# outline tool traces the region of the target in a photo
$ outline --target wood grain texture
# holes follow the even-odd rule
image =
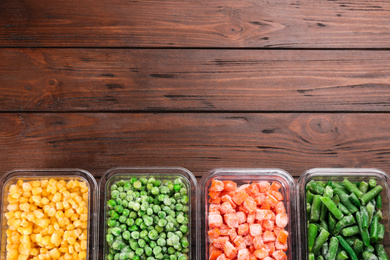
[[[0,111],[196,111],[365,111],[389,111],[390,103],[390,51],[268,50],[157,50],[67,49],[0,49]]]
[[[162,1],[150,0],[104,0],[96,1],[92,0],[76,1],[42,0],[38,1],[28,0],[2,0],[0,4],[0,46],[37,46],[130,47],[262,47],[272,48],[277,47],[298,48],[388,48],[390,33],[390,2],[386,0],[357,0],[343,1],[339,0],[319,1],[276,0],[272,1],[244,0],[246,1],[228,0],[223,1],[217,0],[199,1],[183,0],[166,0]]]
[[[390,114],[307,114],[293,113],[289,114],[229,113],[165,113],[161,114],[143,113],[63,113],[59,114],[33,113],[0,113],[0,168],[2,172],[17,168],[31,168],[74,167],[86,169],[96,176],[100,176],[111,167],[120,166],[181,166],[187,168],[199,176],[212,168],[221,167],[278,167],[286,170],[294,176],[298,176],[306,170],[315,167],[372,167],[379,168],[390,173]]]

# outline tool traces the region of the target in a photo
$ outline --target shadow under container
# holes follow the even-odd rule
[[[198,237],[198,226],[196,202],[197,192],[197,182],[195,176],[187,169],[179,167],[121,167],[119,168],[114,168],[107,171],[102,177],[99,185],[100,207],[100,216],[99,259],[107,259],[108,249],[108,244],[105,239],[108,231],[107,220],[107,214],[108,210],[107,205],[107,201],[111,199],[111,186],[116,182],[120,180],[130,181],[133,178],[155,178],[156,180],[165,181],[163,180],[173,181],[178,178],[184,183],[189,199],[188,205],[189,209],[188,213],[189,219],[189,236],[188,234],[189,247],[188,260],[197,259]]]
[[[299,246],[298,250],[300,255],[299,259],[305,260],[308,259],[308,255],[307,228],[308,230],[307,221],[308,221],[306,213],[307,208],[306,205],[306,185],[312,180],[326,182],[330,180],[336,182],[341,182],[346,178],[352,182],[359,182],[363,181],[367,182],[371,179],[376,180],[377,184],[383,187],[381,194],[382,200],[382,207],[383,219],[381,222],[385,227],[385,236],[382,242],[388,255],[390,251],[389,228],[389,190],[390,180],[388,175],[384,172],[378,169],[352,168],[315,168],[307,171],[299,178],[297,186],[298,204],[298,226]]]
[[[91,260],[95,260],[97,256],[96,251],[98,237],[97,232],[98,223],[97,216],[97,184],[95,179],[89,172],[79,169],[53,169],[31,170],[27,169],[25,170],[17,170],[7,173],[0,179],[1,191],[1,199],[0,203],[1,213],[1,252],[0,259],[6,259],[6,251],[7,241],[6,230],[8,226],[5,214],[7,211],[8,202],[7,198],[11,185],[16,184],[20,179],[24,182],[49,180],[54,179],[57,181],[63,180],[67,182],[71,180],[76,180],[80,182],[84,182],[88,188],[88,203],[87,207],[88,211],[87,230],[87,254],[86,259]]]
[[[283,201],[288,217],[288,225],[284,228],[289,234],[287,243],[288,249],[286,252],[288,259],[298,259],[295,255],[296,228],[295,227],[296,205],[295,201],[296,197],[295,192],[295,186],[294,179],[286,171],[279,169],[255,168],[241,168],[237,169],[233,168],[218,168],[210,171],[203,176],[200,183],[199,216],[201,223],[201,228],[202,232],[201,237],[201,246],[202,244],[200,255],[202,260],[209,260],[209,250],[210,240],[207,232],[209,224],[208,222],[209,206],[209,189],[213,180],[226,181],[231,181],[236,182],[238,186],[264,181],[269,182],[276,182],[281,186],[280,191],[283,196]]]

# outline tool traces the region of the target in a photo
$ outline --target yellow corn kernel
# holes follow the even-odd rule
[[[30,182],[26,182],[22,184],[22,188],[24,192],[27,192],[31,190],[32,188],[32,186]]]
[[[55,215],[56,218],[59,219],[64,217],[64,212],[62,211],[57,211]]]
[[[83,196],[82,194],[84,201],[88,201],[88,194],[86,191],[84,194],[83,192]]]
[[[32,248],[34,249],[31,249],[30,255],[37,256],[39,254],[39,250],[36,248]]]
[[[75,241],[74,246],[76,252],[80,252],[81,250],[81,246],[77,241],[76,243]]]
[[[61,255],[57,248],[53,248],[55,249],[50,250],[50,257],[54,258],[52,259],[56,259],[60,258]]]
[[[7,206],[7,210],[13,212],[11,211],[15,211],[19,210],[19,204],[15,203],[16,204],[10,204]]]
[[[29,251],[31,250],[28,250],[28,254],[21,254],[18,256],[18,260],[27,260],[28,259]],[[23,253],[25,253],[24,251]]]
[[[30,210],[30,204],[28,203],[23,203],[19,205],[20,210],[27,212],[31,211]]]
[[[62,202],[58,202],[54,205],[56,205],[56,209],[59,210],[60,210],[64,209],[63,204]]]
[[[30,205],[30,211],[33,211],[38,209],[37,205],[31,204]]]
[[[69,209],[65,211],[65,216],[69,218],[75,213],[73,209]]]
[[[75,220],[73,223],[75,227],[80,227],[82,223],[81,222],[80,220]]]
[[[49,217],[51,217],[55,216],[56,211],[55,208],[50,208],[47,214],[48,214]]]
[[[8,219],[14,218],[16,213],[16,212],[11,211],[6,213],[5,212],[5,217]],[[17,218],[20,218],[20,214],[19,217]]]
[[[53,185],[55,186],[57,182],[56,180],[52,178],[53,179],[49,179],[49,181],[48,185],[54,186]]]
[[[72,260],[72,255],[67,252],[64,254],[64,259],[67,260]]]
[[[80,242],[81,248],[82,250],[86,250],[87,248],[87,242],[88,241],[84,240]]]
[[[54,233],[51,235],[51,243],[57,246],[58,243],[58,246],[61,242],[59,236],[56,232],[52,232]]]
[[[49,225],[48,228],[48,234],[51,235],[53,234],[54,230],[54,226],[53,225]]]
[[[47,248],[40,248],[40,254],[45,254],[49,251],[48,250]]]
[[[48,198],[44,197],[45,198],[42,198],[41,202],[43,205],[47,205],[50,201]]]
[[[36,234],[35,238],[37,243],[41,243],[43,238],[41,234]]]
[[[31,192],[29,190],[28,192],[26,191],[24,192],[23,192],[22,196],[26,198],[31,196]]]
[[[44,212],[43,214],[42,210],[38,209],[40,210],[35,210],[34,213],[35,217],[39,219],[43,218],[44,216]]]
[[[34,196],[37,196],[42,194],[42,188],[40,187],[36,187],[38,188],[33,188],[31,191]]]
[[[87,221],[88,219],[88,215],[86,214],[80,214],[80,220],[83,221]]]
[[[50,220],[48,219],[37,219],[35,224],[41,227],[41,228],[45,228],[48,227],[49,223],[50,225]]]
[[[41,187],[43,188],[47,187],[48,183],[48,180],[42,180],[41,183]]]
[[[36,188],[41,186],[41,181],[32,181],[31,184],[33,188]]]
[[[32,196],[31,198],[33,202],[38,203],[42,202],[41,201],[41,196],[35,195],[37,196]]]
[[[68,238],[67,241],[70,245],[74,245],[76,241],[76,239],[75,238],[71,236],[71,237]]]
[[[86,256],[86,251],[84,250],[82,251],[80,251],[79,254],[79,258],[81,259],[85,259],[87,255]]]
[[[79,216],[80,215],[76,213],[72,215],[70,219],[72,220],[70,221],[74,221],[78,220]]]
[[[66,199],[64,202],[63,200],[63,206],[65,210],[66,208],[66,210],[70,208],[70,205],[68,201]]]
[[[79,239],[82,240],[87,240],[87,231],[85,228],[84,230],[80,236]]]
[[[20,226],[25,228],[26,227],[27,227],[29,223],[26,219],[22,219],[24,220],[21,220]]]
[[[41,243],[46,246],[49,245],[51,238],[50,236],[45,236],[42,238],[42,242]]]
[[[75,253],[74,252],[74,247],[71,245],[69,245],[68,248],[68,252],[71,254]]]

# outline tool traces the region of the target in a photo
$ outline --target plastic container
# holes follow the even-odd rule
[[[383,244],[388,255],[390,251],[389,234],[390,229],[389,224],[389,190],[390,180],[388,175],[383,171],[376,169],[332,168],[315,168],[307,171],[299,178],[297,186],[298,206],[298,220],[299,246],[298,250],[300,255],[299,259],[305,260],[308,259],[307,230],[306,203],[306,195],[305,190],[306,184],[312,180],[319,181],[326,181],[330,180],[335,181],[343,181],[344,178],[348,178],[351,182],[358,181],[368,181],[370,179],[375,179],[378,185],[382,185],[383,189],[381,193],[382,197],[382,206],[383,220],[380,222],[385,225],[385,236]]]
[[[6,249],[7,241],[6,237],[7,221],[4,214],[7,212],[7,194],[8,196],[10,186],[19,180],[28,181],[47,180],[52,179],[69,181],[67,180],[78,180],[86,183],[88,187],[88,224],[87,231],[88,229],[87,259],[91,260],[91,259],[95,260],[97,256],[96,252],[97,242],[97,210],[97,184],[95,179],[89,172],[78,169],[45,169],[41,170],[17,170],[7,173],[0,179],[1,191],[1,199],[0,203],[1,213],[1,255],[0,259],[6,259]]]
[[[208,221],[209,199],[208,193],[213,179],[223,181],[231,180],[235,182],[239,185],[248,184],[261,181],[276,182],[282,186],[280,191],[283,195],[284,199],[283,201],[289,218],[289,223],[285,228],[289,233],[288,242],[288,249],[286,253],[289,259],[299,259],[295,257],[295,246],[294,241],[296,241],[295,215],[296,215],[295,211],[296,207],[295,184],[293,178],[286,172],[280,169],[252,169],[250,168],[246,169],[222,168],[220,169],[215,169],[210,171],[203,176],[200,183],[199,213],[201,222],[201,228],[202,232],[201,237],[201,246],[202,244],[200,255],[202,260],[209,260],[209,246],[210,242],[207,234],[208,228]]]
[[[139,178],[145,177],[149,178],[153,177],[159,180],[174,180],[179,177],[182,180],[186,187],[189,199],[189,213],[188,211],[189,219],[189,234],[188,238],[189,244],[189,259],[197,259],[198,237],[198,225],[196,204],[197,182],[193,174],[186,169],[178,167],[124,167],[120,168],[114,168],[107,171],[102,177],[99,185],[100,203],[101,210],[100,211],[100,233],[99,243],[100,247],[99,254],[99,259],[106,259],[108,247],[108,245],[105,239],[107,232],[106,215],[107,217],[107,202],[111,197],[110,192],[110,188],[117,180],[129,180],[134,177]]]

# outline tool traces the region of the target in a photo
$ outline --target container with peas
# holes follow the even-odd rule
[[[196,259],[196,250],[197,246],[195,200],[197,184],[195,178],[191,172],[182,168],[115,168],[107,172],[102,178],[100,185],[101,204],[105,207],[99,212],[104,226],[100,239],[102,257],[109,260],[140,259],[150,260],[159,259],[179,260]]]

